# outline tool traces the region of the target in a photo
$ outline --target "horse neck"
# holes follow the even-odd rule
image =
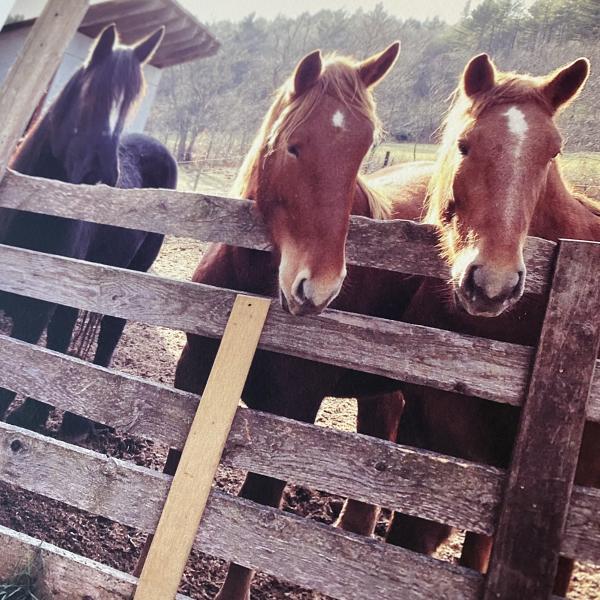
[[[531,224],[529,234],[535,236],[555,241],[561,238],[581,239],[596,241],[600,241],[600,215],[596,214],[573,194],[567,187],[557,164],[553,163],[550,167],[544,188],[539,199]]]
[[[49,114],[48,113],[33,125],[10,161],[10,168],[23,174],[66,181],[67,177],[63,164],[54,156],[51,148]]]

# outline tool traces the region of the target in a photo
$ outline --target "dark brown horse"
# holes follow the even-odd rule
[[[11,160],[11,168],[25,174],[77,184],[104,184],[124,188],[144,187],[175,188],[177,180],[177,165],[166,148],[157,140],[141,134],[122,135],[127,117],[144,90],[143,65],[150,60],[162,40],[164,27],[132,46],[119,45],[116,27],[112,24],[99,35],[86,63],[77,70],[48,110],[33,126]],[[0,243],[8,245],[147,272],[159,252],[163,235],[8,209],[0,209]],[[11,337],[36,344],[47,328],[47,348],[62,352],[67,352],[78,315],[78,309],[0,292],[0,307],[12,320]],[[108,367],[125,325],[125,319],[103,315],[94,363]],[[28,400],[8,416],[9,423],[35,429],[45,423],[50,407],[33,399]],[[66,412],[61,431],[65,437],[76,438],[87,435],[91,424],[81,417]],[[4,416],[15,395],[10,390],[0,389],[0,420]]]
[[[346,278],[345,245],[350,213],[377,218],[419,218],[422,204],[401,203],[401,212],[396,212],[382,192],[392,195],[400,177],[392,177],[394,169],[385,172],[376,191],[377,177],[367,180],[359,176],[359,167],[379,128],[371,91],[394,64],[400,47],[396,42],[380,54],[361,62],[335,57],[323,59],[318,51],[304,57],[291,77],[279,91],[239,175],[234,194],[254,200],[276,249],[272,254],[221,245],[212,246],[196,270],[193,281],[263,295],[279,295],[284,309],[296,315],[321,312],[326,306],[392,318],[407,307],[410,295],[403,275],[350,267]],[[346,370],[261,350],[256,356],[242,398],[252,408],[312,423],[324,397],[361,386],[361,375],[354,375],[353,384],[345,383]],[[178,388],[201,394],[220,342],[190,334],[178,364],[175,383]],[[285,482],[249,473],[240,494],[257,502],[273,506],[280,504]],[[249,599],[252,570],[232,564],[218,599],[243,600]],[[372,429],[397,417],[402,396],[392,392],[379,401],[376,409],[386,414],[373,420]],[[349,528],[363,527],[372,508],[356,503],[340,524]],[[395,440],[396,429],[382,433]],[[167,469],[177,464],[172,452]]]
[[[497,72],[486,54],[474,58],[467,66],[445,125],[442,146],[430,186],[427,220],[440,228],[443,251],[448,260],[452,276],[448,285],[427,280],[417,292],[404,318],[412,322],[527,345],[536,345],[540,333],[545,301],[540,296],[522,295],[526,275],[522,251],[527,235],[554,240],[569,238],[600,241],[600,205],[570,190],[561,175],[559,159],[562,141],[553,117],[582,89],[589,72],[588,60],[582,58],[542,79]],[[398,441],[463,458],[508,468],[519,419],[518,408],[436,390],[405,386],[406,405]],[[388,541],[425,553],[432,553],[451,531],[449,527],[397,514],[388,533]],[[600,486],[600,425],[587,422],[575,483],[596,487]],[[485,572],[493,540],[468,532],[461,559],[463,565]],[[573,566],[572,560],[561,559],[554,593],[566,595]]]

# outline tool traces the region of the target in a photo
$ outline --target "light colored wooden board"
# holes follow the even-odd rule
[[[301,484],[318,489],[483,533],[491,533],[504,473],[496,469],[428,452],[418,453],[409,448],[365,436],[320,428],[279,417],[246,409],[238,409],[223,456],[223,462],[228,465]],[[0,371],[0,385],[134,435],[152,439],[180,449],[183,445],[198,403],[198,396],[103,368],[35,346],[0,336],[0,364],[11,364],[13,368]]]
[[[89,4],[89,0],[48,0],[42,12],[35,22],[18,57],[6,76],[0,89],[0,179],[2,179],[17,143],[62,59],[63,54],[80,24]]]
[[[96,186],[72,185],[9,172],[0,186],[0,206],[75,218],[101,223],[126,227],[263,250],[270,247],[267,233],[251,201],[225,198],[205,194],[162,190],[122,190],[100,185]],[[356,216],[351,219],[347,245],[347,261],[353,264],[445,279],[449,276],[448,266],[439,255],[437,237],[434,227],[406,221],[378,221]],[[556,244],[537,238],[528,238],[525,250],[527,268],[526,291],[534,293],[546,293]]]
[[[525,392],[533,349],[426,327],[331,310],[326,311],[321,315],[301,318],[287,315],[274,300],[260,344],[261,348],[368,372],[414,383],[518,405]],[[201,284],[174,281],[143,273],[133,272],[6,246],[0,246],[0,289],[91,311],[168,327],[211,337],[222,337],[227,314],[236,293]]]
[[[155,534],[143,568],[135,595],[135,600],[168,600],[175,597],[211,490],[213,481],[250,368],[270,305],[267,299],[237,295],[217,355],[183,449],[181,458]]]
[[[406,597],[417,600],[436,598],[477,599],[481,590],[482,577],[477,573],[370,539],[345,532],[213,490],[194,546],[203,552],[265,572],[282,579],[343,600],[395,600]],[[0,480],[147,532],[154,532],[171,480],[169,476],[5,424],[0,422]]]
[[[7,581],[26,568],[36,579],[36,593],[39,598],[52,598],[52,600],[69,600],[89,598],[95,600],[130,600],[138,580],[130,575],[102,564],[72,553],[53,545],[0,526],[0,580]],[[189,597],[179,594],[176,600],[190,600]]]

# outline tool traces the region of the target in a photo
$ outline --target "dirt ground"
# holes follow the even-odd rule
[[[7,485],[0,483],[0,524],[109,565],[125,572],[132,572],[145,538],[140,532]],[[164,383],[172,384],[176,362],[184,342],[183,333],[131,322],[127,326],[113,363],[113,368]],[[168,448],[156,443],[117,433],[103,433],[84,445],[96,451],[154,469],[162,469]],[[194,552],[189,561],[180,591],[196,599],[213,599],[224,576],[225,566],[222,561]],[[287,486],[283,509],[328,524],[334,521],[342,507],[342,499],[303,487]],[[151,272],[179,279],[189,279],[202,253],[203,245],[190,239],[168,238]],[[285,584],[263,574],[258,574],[253,587],[252,600],[306,600],[327,598],[322,595]],[[351,399],[326,399],[318,417],[318,425],[354,431],[356,403]],[[579,600],[600,599],[600,568],[579,564],[577,568],[569,597]],[[199,188],[210,193],[224,193],[232,175],[231,168],[201,176]],[[216,482],[218,487],[232,493],[238,492],[244,473],[221,467]],[[463,536],[458,532],[440,551],[438,557],[444,560],[457,561]],[[55,435],[61,415],[55,410],[45,431],[49,435]],[[383,511],[376,533],[383,536],[389,517],[389,513]],[[181,187],[185,189],[196,176],[183,173]]]

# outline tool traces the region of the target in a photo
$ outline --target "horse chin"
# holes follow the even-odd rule
[[[329,302],[319,306],[314,305],[312,302],[306,302],[301,304],[293,300],[289,300],[283,291],[279,290],[279,297],[281,306],[284,311],[293,316],[300,316],[317,315],[327,308]]]
[[[499,316],[511,307],[515,302],[508,299],[498,302],[486,301],[476,298],[468,298],[458,289],[454,289],[454,295],[456,306],[462,311],[473,317],[484,318],[494,318]]]

